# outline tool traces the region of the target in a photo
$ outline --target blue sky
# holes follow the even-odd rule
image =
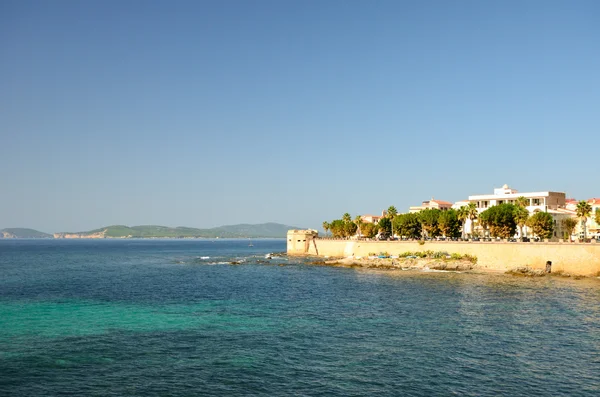
[[[489,193],[506,183],[521,191],[562,191],[578,199],[600,196],[597,158],[600,145],[600,2],[592,1],[152,1],[1,1],[0,7],[0,227],[29,227],[48,232],[86,230],[112,224],[211,227],[225,224],[275,222],[312,228],[344,214],[377,213],[393,204],[401,211],[431,197],[454,202],[473,194]]]

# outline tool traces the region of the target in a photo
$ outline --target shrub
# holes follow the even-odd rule
[[[441,251],[436,251],[438,252],[434,252],[431,256],[432,258],[437,259],[446,258],[449,254],[447,252]]]
[[[464,254],[462,257],[462,259],[467,260],[472,263],[474,264],[477,263],[477,257],[473,255],[468,254]]]
[[[425,241],[423,240],[421,240],[417,243],[422,246],[423,245],[425,244]]]

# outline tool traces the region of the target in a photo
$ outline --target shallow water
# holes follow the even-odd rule
[[[31,240],[0,240],[0,396],[63,395],[278,395],[392,395],[429,396],[433,395],[514,396],[600,395],[600,279],[575,280],[557,277],[527,278],[501,275],[369,270],[313,266],[292,258],[263,259],[266,253],[285,251],[285,240],[253,240],[250,248],[246,240],[114,240],[105,241]]]

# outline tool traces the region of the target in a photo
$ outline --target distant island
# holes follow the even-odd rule
[[[53,235],[41,232],[33,229],[23,228],[7,228],[0,230],[0,238],[53,238]]]
[[[288,230],[302,228],[276,223],[265,223],[261,224],[245,224],[229,225],[206,229],[186,227],[171,227],[155,225],[132,226],[114,225],[83,232],[59,232],[52,235],[31,229],[19,228],[8,228],[0,230],[0,238],[53,238],[82,239],[105,238],[284,238]]]

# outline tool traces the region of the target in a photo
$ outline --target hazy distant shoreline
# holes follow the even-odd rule
[[[275,223],[264,223],[262,224],[243,224],[222,226],[206,229],[186,227],[171,227],[155,225],[130,226],[120,225],[114,225],[83,232],[59,232],[50,234],[27,228],[8,228],[0,230],[0,238],[12,239],[16,238],[29,239],[129,239],[137,238],[142,239],[211,239],[234,238],[238,239],[251,238],[285,238],[287,231],[291,229],[298,229],[298,227]]]

